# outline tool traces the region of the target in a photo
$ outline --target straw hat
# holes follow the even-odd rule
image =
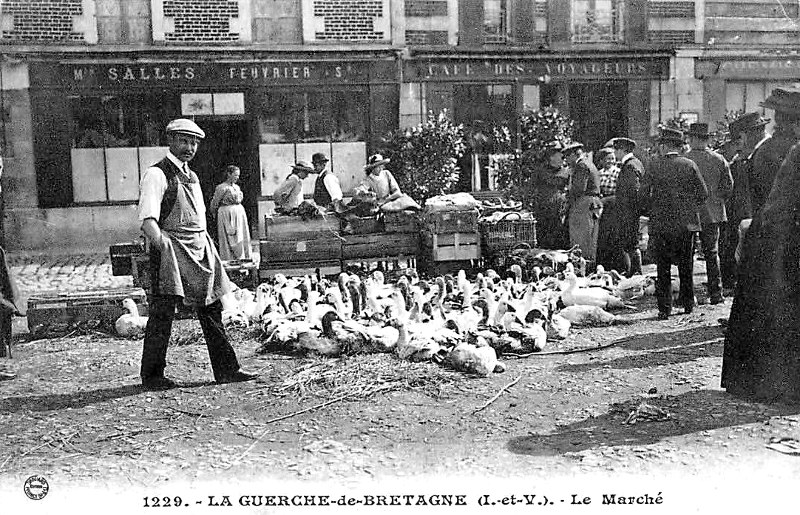
[[[368,158],[367,163],[364,167],[365,170],[370,170],[377,166],[386,164],[390,162],[390,159],[384,157],[380,154],[374,154]]]

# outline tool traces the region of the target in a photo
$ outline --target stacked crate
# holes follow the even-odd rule
[[[469,262],[480,258],[480,237],[478,227],[479,214],[476,208],[467,210],[439,211],[426,212],[423,217],[422,230],[421,260],[426,266],[429,273],[433,273],[454,267],[468,266]]]
[[[342,248],[342,254],[343,268],[347,269],[350,264],[373,262],[385,263],[389,261],[403,261],[414,262],[419,248],[419,235],[416,230],[416,219],[414,214],[396,213],[386,213],[381,216],[375,231],[363,232],[353,225],[353,220],[349,220],[354,234],[343,235]]]
[[[341,259],[342,245],[339,233],[339,219],[334,217],[306,220],[293,216],[278,216],[265,219],[265,239],[260,240],[260,254],[259,277],[263,279],[279,273],[286,275],[304,275],[313,274],[318,270],[323,275],[331,275],[341,272]]]

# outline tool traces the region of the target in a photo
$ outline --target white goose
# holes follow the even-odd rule
[[[589,287],[583,288],[578,287],[578,280],[574,273],[568,271],[565,275],[565,279],[568,285],[566,289],[561,292],[561,300],[565,306],[582,305],[598,306],[605,309],[626,308],[630,308],[631,306],[626,305],[623,300],[617,297],[604,288]]]
[[[115,322],[115,329],[119,335],[127,338],[136,337],[143,334],[149,317],[139,316],[138,308],[134,300],[130,298],[123,299],[122,304],[127,313],[122,314]]]

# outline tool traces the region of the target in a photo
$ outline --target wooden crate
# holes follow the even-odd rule
[[[384,230],[388,233],[414,233],[418,232],[418,216],[416,212],[400,211],[402,212],[392,212],[384,213]]]
[[[425,230],[435,234],[454,233],[469,233],[478,231],[478,224],[479,214],[477,210],[466,210],[464,211],[452,211],[430,212],[424,214],[423,223]]]
[[[480,258],[480,238],[478,232],[456,233],[450,233],[440,234],[425,232],[423,237],[424,251],[428,258],[434,261],[472,260]]]
[[[29,329],[32,334],[38,334],[49,328],[53,328],[63,325],[70,325],[87,322],[98,322],[104,325],[112,327],[119,316],[126,312],[122,305],[122,301],[126,298],[131,298],[136,302],[140,315],[147,315],[146,293],[140,288],[120,288],[120,289],[77,292],[68,293],[52,292],[45,292],[30,296],[28,300],[27,319]]]
[[[419,238],[417,234],[407,233],[399,234],[380,233],[364,235],[343,235],[342,252],[342,259],[349,260],[363,258],[379,258],[399,256],[415,256],[419,250]]]
[[[286,241],[260,240],[260,268],[264,268],[275,263],[284,263],[296,261],[337,261],[341,259],[341,240],[338,236],[330,235],[328,237],[304,240]]]
[[[345,224],[349,224],[352,234],[368,234],[383,233],[383,222],[379,219],[377,215],[373,216],[365,217],[350,217],[345,221],[342,222],[344,227]]]
[[[338,218],[334,216],[330,216],[304,221],[299,216],[277,216],[271,217],[267,216],[265,219],[265,239],[273,241],[290,241],[326,238],[339,232],[340,228]]]
[[[109,247],[109,251],[113,276],[124,276],[132,274],[132,262],[135,256],[145,254],[145,247],[143,242],[136,241],[132,242],[115,244]]]
[[[288,277],[295,276],[315,275],[318,269],[321,276],[333,276],[338,275],[341,271],[341,261],[337,260],[335,261],[296,261],[277,263],[262,264],[259,270],[259,278],[262,280],[271,278],[278,274],[282,274]]]

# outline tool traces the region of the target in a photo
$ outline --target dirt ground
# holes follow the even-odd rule
[[[18,378],[0,383],[0,433],[0,482],[4,505],[21,509],[2,513],[63,513],[68,504],[83,513],[146,513],[156,504],[193,506],[181,513],[207,512],[228,499],[237,513],[315,512],[313,507],[263,507],[255,508],[245,495],[340,495],[367,492],[371,495],[463,494],[466,506],[444,508],[432,497],[399,498],[400,505],[380,508],[361,498],[352,506],[334,506],[337,512],[373,513],[379,509],[397,513],[504,511],[535,511],[546,506],[549,512],[710,513],[796,505],[796,481],[800,474],[800,458],[766,448],[771,437],[800,438],[800,406],[755,404],[734,398],[719,388],[723,334],[717,318],[727,316],[731,300],[720,306],[700,305],[693,314],[657,321],[654,299],[645,299],[628,315],[635,324],[579,330],[552,349],[565,351],[603,346],[600,350],[502,359],[508,370],[485,378],[471,377],[430,363],[408,364],[391,355],[360,356],[337,360],[256,353],[258,331],[237,330],[233,338],[243,368],[260,372],[259,381],[219,386],[213,383],[207,355],[195,320],[180,321],[168,357],[168,374],[186,385],[173,391],[146,392],[137,385],[141,340],[123,340],[90,330],[55,338],[33,340],[21,334],[14,349]],[[28,500],[22,486],[32,474],[46,478],[51,492],[41,501]],[[604,495],[662,498],[663,503],[625,508],[602,503]],[[630,421],[630,412],[643,403],[663,410],[659,420]]]

